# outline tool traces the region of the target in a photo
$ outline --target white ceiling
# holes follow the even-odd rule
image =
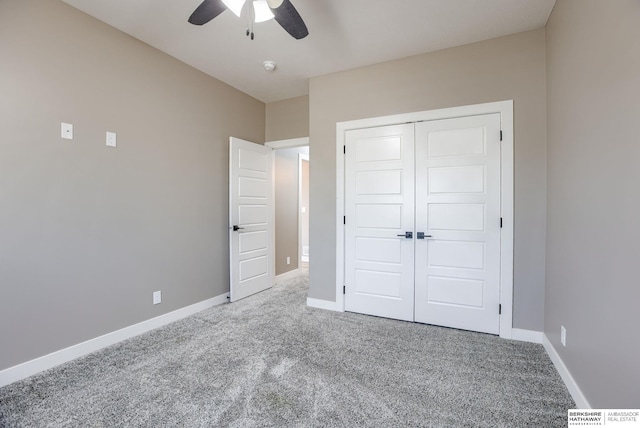
[[[270,102],[308,94],[308,78],[335,72],[543,27],[546,23],[556,0],[291,0],[309,28],[310,35],[302,40],[294,40],[273,20],[254,25],[255,41],[245,36],[246,21],[226,11],[209,23],[199,27],[189,24],[186,20],[202,0],[62,0],[67,3],[126,33],[264,102]],[[272,60],[279,64],[275,72],[267,73],[262,66],[263,60]]]

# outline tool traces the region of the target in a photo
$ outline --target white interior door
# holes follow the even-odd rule
[[[492,114],[417,123],[416,128],[416,232],[424,232],[425,238],[417,236],[415,254],[415,321],[432,324],[495,334],[499,333],[500,250],[500,114]]]
[[[414,297],[414,245],[412,237],[405,237],[405,233],[414,234],[414,124],[348,131],[346,137],[345,212],[346,216],[345,243],[345,309],[349,311],[404,320],[413,320]]]
[[[274,274],[274,209],[273,186],[273,150],[269,147],[230,137],[230,215],[230,298],[232,302],[272,287]]]

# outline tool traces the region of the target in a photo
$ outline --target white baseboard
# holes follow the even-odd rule
[[[333,311],[339,312],[343,312],[338,306],[336,302],[329,301],[317,299],[307,298],[307,306],[315,308]]]
[[[289,271],[277,276],[276,275],[273,282],[278,283],[295,278],[301,275],[303,270],[299,269],[295,269],[290,271]]]
[[[88,354],[165,325],[217,305],[228,302],[229,293],[221,295],[159,316],[121,329],[86,341],[20,364],[0,371],[0,387],[4,386]]]
[[[543,345],[546,351],[565,384],[576,404],[576,407],[580,409],[590,409],[592,408],[572,376],[558,353],[548,338],[546,334],[543,334]]]
[[[543,343],[543,332],[523,329],[519,329],[513,328],[512,331],[512,335],[511,339],[514,340],[534,343],[541,344]]]

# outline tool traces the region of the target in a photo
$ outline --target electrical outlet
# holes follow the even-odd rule
[[[566,330],[564,326],[561,326],[561,341],[562,345],[566,347]]]
[[[290,257],[287,257],[286,260],[287,265],[290,265],[291,262]]]
[[[162,299],[161,292],[162,291],[157,291],[153,292],[153,304],[155,305],[160,304]]]

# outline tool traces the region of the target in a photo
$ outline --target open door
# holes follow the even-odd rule
[[[230,137],[230,212],[229,216],[230,226],[230,301],[233,302],[272,287],[274,275],[274,207],[273,184],[273,150],[269,147]]]

